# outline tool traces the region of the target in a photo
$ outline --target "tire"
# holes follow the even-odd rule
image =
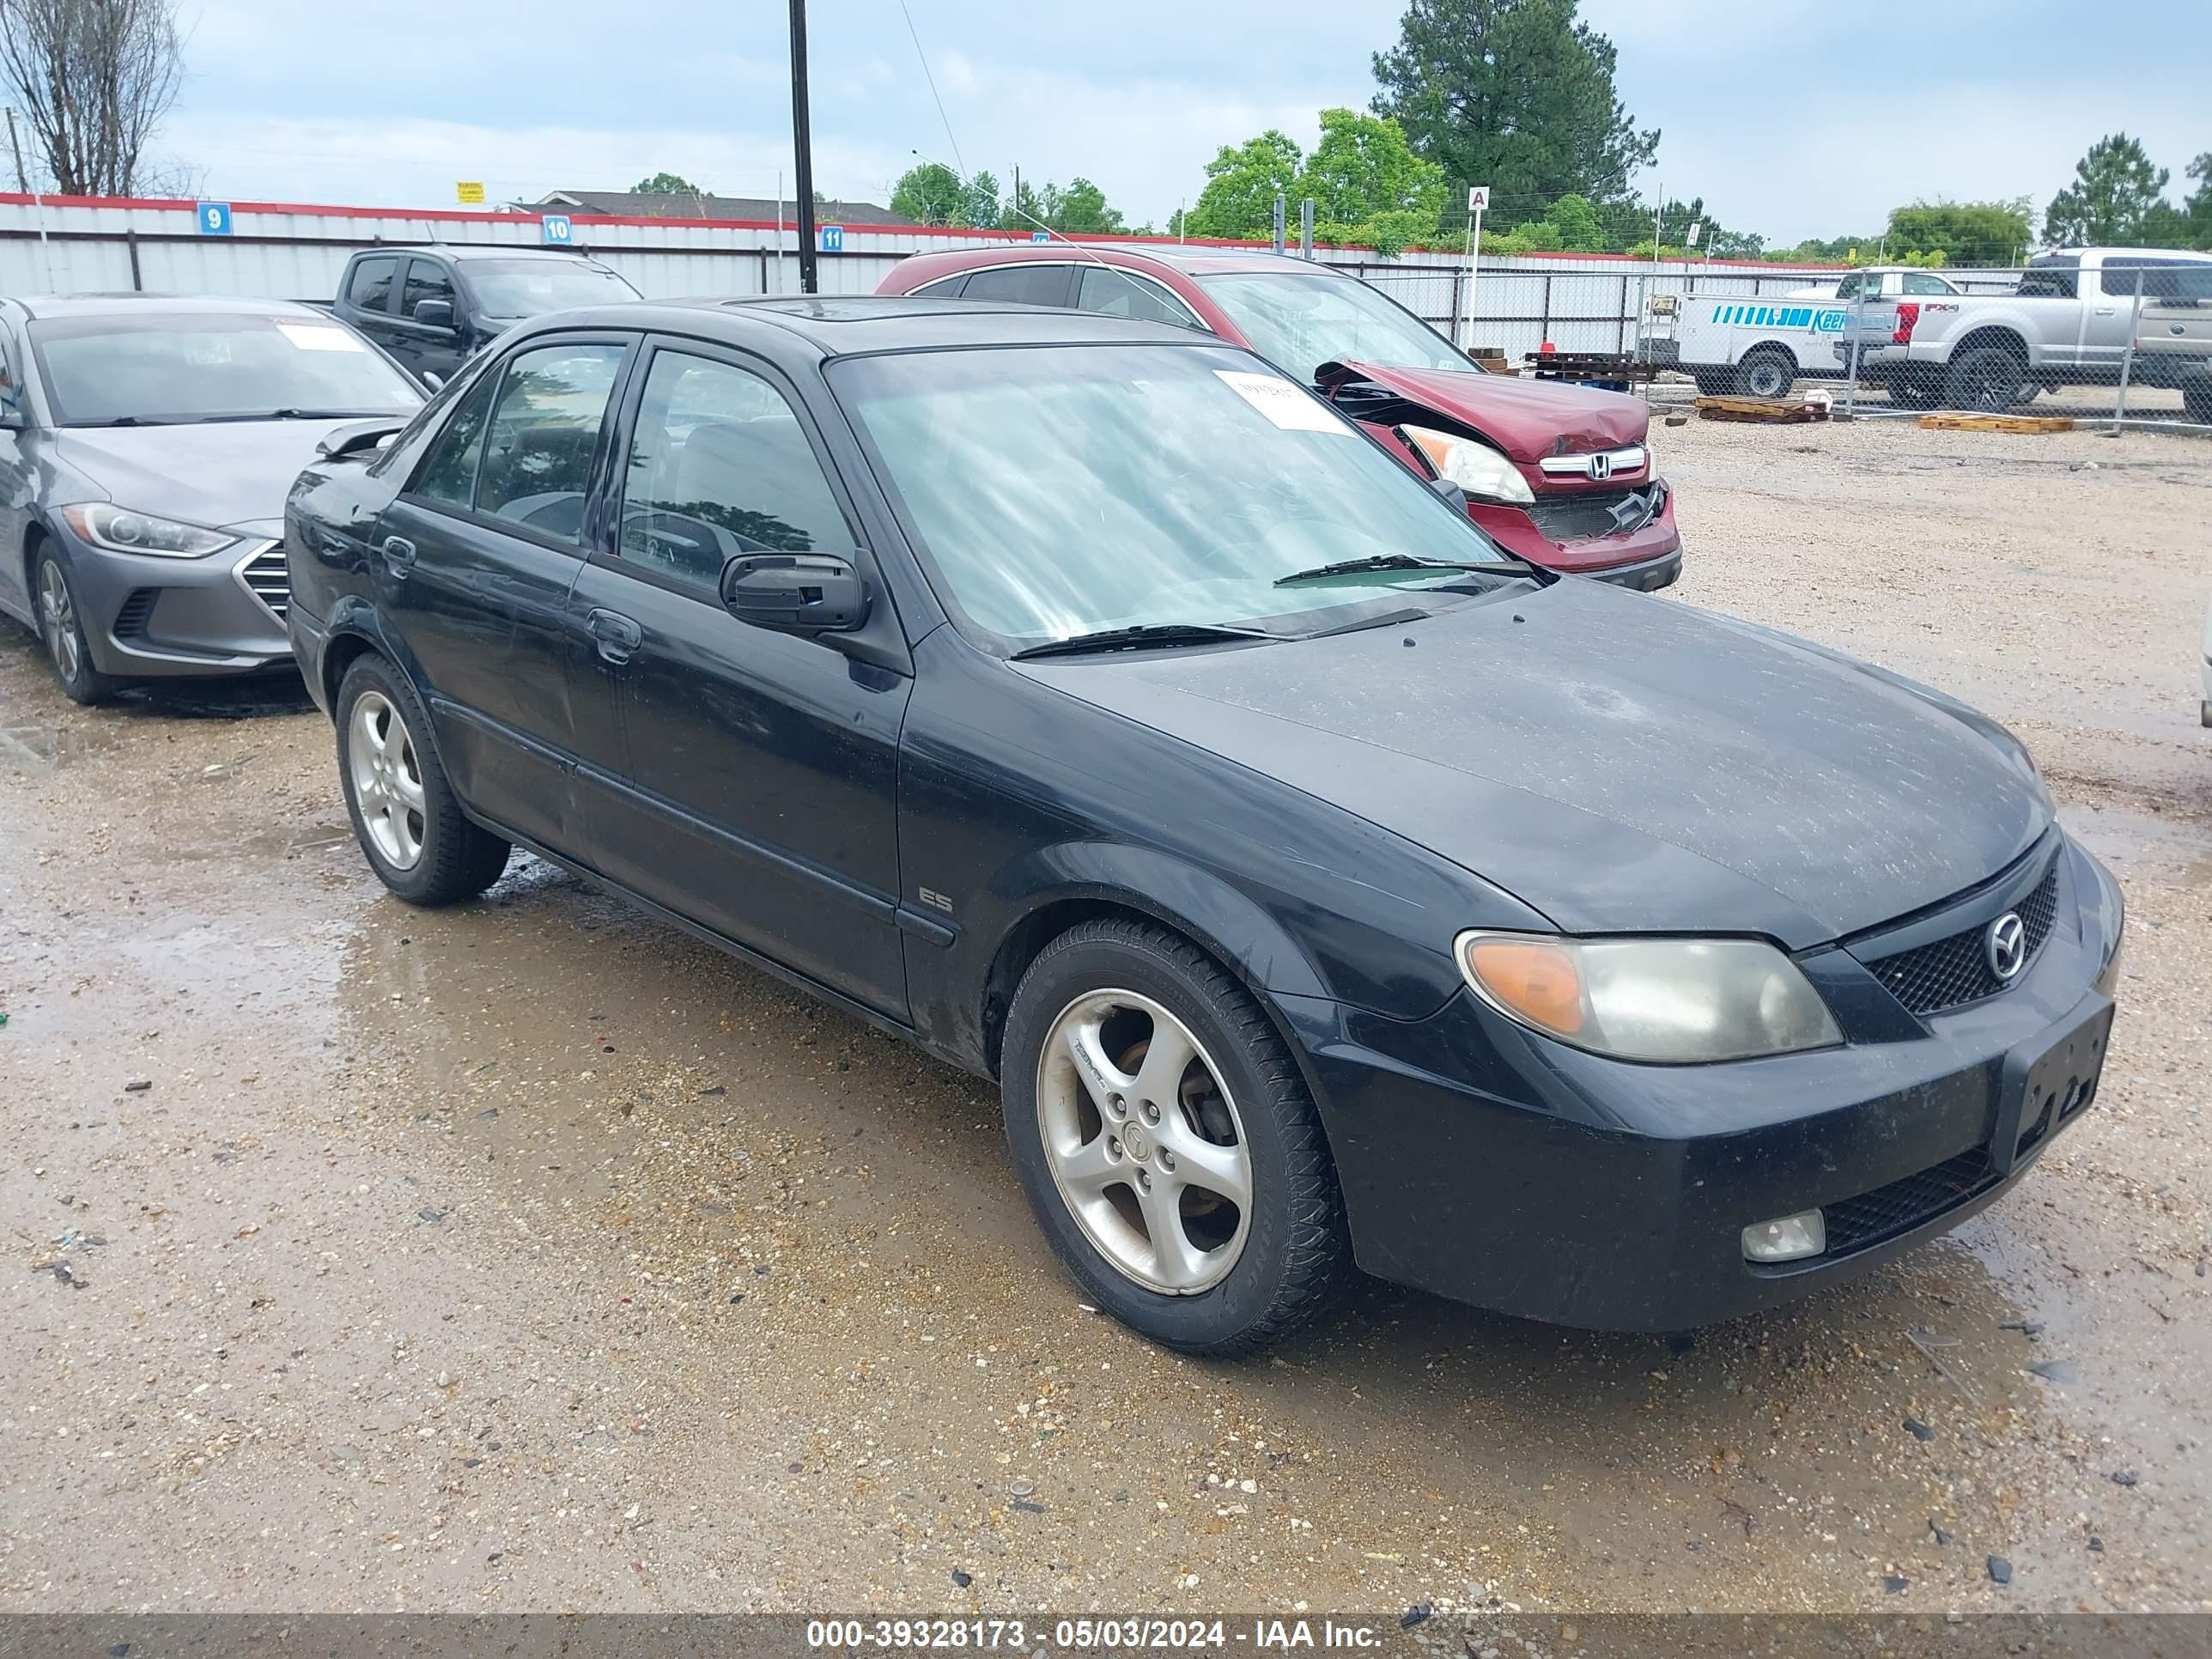
[[[1954,410],[2000,413],[2029,399],[2033,394],[2025,360],[2014,348],[1993,344],[1973,348],[1955,358],[1944,374],[1942,392],[1945,404]]]
[[[398,898],[425,908],[447,905],[477,896],[498,879],[510,858],[511,845],[466,818],[429,742],[428,717],[407,678],[380,656],[361,656],[346,670],[335,702],[337,757],[341,782],[356,836],[376,875]]]
[[[1797,378],[1797,368],[1793,360],[1778,348],[1760,347],[1747,354],[1736,366],[1735,386],[1739,395],[1767,399],[1785,398]]]
[[[1261,1009],[1235,978],[1188,940],[1153,924],[1118,918],[1084,923],[1048,945],[1024,974],[1009,1010],[1002,1053],[1001,1097],[1011,1156],[1026,1196],[1051,1245],[1092,1302],[1149,1340],[1189,1353],[1218,1357],[1253,1353],[1328,1312],[1352,1273],[1341,1194],[1318,1114],[1297,1066]],[[1192,1044],[1189,1063],[1173,1072],[1145,1069],[1164,1030]],[[1164,1204],[1178,1243],[1164,1250],[1151,1241]],[[1245,1201],[1227,1200],[1241,1173]],[[1079,1050],[1096,1058],[1093,1070],[1078,1067]],[[1171,1095],[1163,1111],[1151,1091]]]
[[[112,699],[123,683],[95,668],[67,568],[49,546],[42,546],[36,556],[32,591],[38,629],[62,690],[80,705],[95,706]]]

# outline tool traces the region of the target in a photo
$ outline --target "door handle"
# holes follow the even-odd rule
[[[2117,307],[2095,307],[2094,314],[2100,316],[2111,316],[2115,314]]]
[[[642,642],[642,629],[633,618],[604,609],[594,609],[586,615],[587,629],[596,643],[599,657],[612,665],[626,664]]]
[[[392,574],[396,580],[404,580],[416,562],[417,555],[416,546],[410,540],[396,535],[387,537],[382,544],[382,550]]]

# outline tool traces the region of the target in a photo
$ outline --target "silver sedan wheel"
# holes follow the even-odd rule
[[[40,565],[39,600],[42,627],[52,658],[64,680],[76,682],[82,668],[82,645],[75,615],[72,597],[64,574],[57,562],[48,558]]]
[[[380,855],[395,870],[410,870],[422,858],[425,832],[426,795],[416,755],[405,725],[393,704],[379,691],[365,690],[354,703],[349,732],[348,756],[350,783],[362,822]]]
[[[1149,1289],[1168,1294],[1194,1295],[1218,1285],[1234,1267],[1248,1237],[1253,1183],[1251,1160],[1241,1120],[1216,1066],[1188,1028],[1161,1005],[1136,993],[1109,988],[1085,994],[1068,1005],[1054,1021],[1040,1057],[1036,1097],[1043,1149],[1058,1189],[1087,1239],[1119,1273]]]

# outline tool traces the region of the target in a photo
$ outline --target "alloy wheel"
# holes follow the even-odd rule
[[[1243,1127],[1216,1066],[1186,1024],[1157,1001],[1131,991],[1107,989],[1085,993],[1055,1018],[1039,1059],[1036,1100],[1042,1146],[1057,1188],[1086,1239],[1116,1271],[1148,1289],[1170,1295],[1194,1295],[1219,1284],[1236,1266],[1248,1236],[1255,1176]]]
[[[39,599],[42,629],[52,659],[64,680],[73,684],[79,678],[83,665],[83,647],[66,577],[58,562],[49,557],[40,565]]]
[[[365,689],[354,702],[347,745],[349,778],[361,820],[380,856],[397,871],[410,870],[422,858],[425,835],[427,799],[418,760],[407,726],[392,702],[378,690]]]

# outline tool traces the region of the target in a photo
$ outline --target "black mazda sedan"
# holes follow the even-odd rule
[[[1988,1205],[2094,1100],[2110,1024],[2123,914],[2115,883],[2060,827],[2032,760],[2003,729],[1943,695],[1797,640],[1512,560],[1360,429],[1250,355],[1183,330],[1014,307],[876,299],[623,306],[545,317],[508,335],[408,423],[343,433],[290,493],[291,633],[309,684],[334,718],[340,782],[369,865],[402,899],[441,905],[481,892],[521,845],[1000,1085],[1012,1160],[1046,1235],[1091,1298],[1158,1341],[1201,1352],[1251,1349],[1316,1313],[1359,1268],[1512,1313],[1585,1326],[1668,1330],[1748,1311],[1858,1273]]]

